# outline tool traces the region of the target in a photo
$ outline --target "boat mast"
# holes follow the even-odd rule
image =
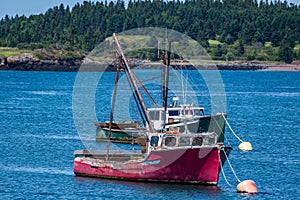
[[[154,132],[154,128],[152,124],[149,116],[147,112],[146,106],[143,99],[138,87],[135,81],[134,74],[131,69],[127,61],[121,48],[115,33],[113,35],[114,40],[116,44],[116,52],[119,56],[119,58],[120,60],[123,65],[125,73],[128,73],[128,79],[129,83],[133,86],[134,92],[137,97],[140,106],[141,106],[144,117],[145,117],[149,127],[149,131],[152,132]]]
[[[134,100],[136,102],[138,111],[141,117],[142,122],[145,127],[146,125],[146,124],[145,120],[143,116],[143,112],[141,111],[141,107],[139,106],[138,101],[136,94],[133,94]],[[134,91],[132,84],[129,83],[129,88],[130,86],[131,91]],[[124,73],[127,79],[128,80],[129,80],[128,73]]]
[[[169,77],[171,53],[171,41],[169,41],[168,44],[167,60],[166,61],[164,57],[164,64],[166,65],[163,69],[163,82],[162,95],[163,97],[162,102],[162,106],[164,109],[163,119],[164,127],[165,129],[166,119],[167,106],[168,92],[168,87]]]

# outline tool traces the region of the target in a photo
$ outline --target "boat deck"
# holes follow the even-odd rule
[[[127,151],[121,150],[123,151],[117,150],[110,150],[109,153],[108,160],[111,161],[117,161],[122,162],[132,160],[140,159],[145,158],[146,155],[142,153],[140,152],[142,151]],[[74,153],[75,157],[79,157],[92,158],[101,160],[105,160],[106,159],[107,151],[105,150],[75,150]]]

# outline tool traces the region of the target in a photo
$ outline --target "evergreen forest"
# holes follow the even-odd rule
[[[36,49],[47,48],[62,49],[87,53],[112,33],[119,32],[139,27],[159,27],[173,29],[189,36],[201,43],[215,60],[240,60],[279,61],[289,63],[300,58],[300,6],[281,1],[233,0],[195,0],[181,1],[143,0],[131,1],[127,3],[123,1],[109,2],[92,2],[86,1],[81,4],[77,3],[73,8],[62,5],[53,7],[46,12],[40,15],[5,17],[0,20],[0,47],[16,47],[20,49]]]

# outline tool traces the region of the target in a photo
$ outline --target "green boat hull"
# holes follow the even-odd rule
[[[215,116],[210,116],[204,117],[199,119],[197,123],[193,123],[187,126],[190,132],[196,133],[211,132],[215,132],[218,136],[218,142],[223,144],[224,140],[225,124],[225,120],[223,116],[221,115],[213,115]],[[184,129],[184,127],[180,127],[180,131],[181,133]]]
[[[146,136],[145,134],[146,130],[141,131],[143,130],[140,129],[139,131],[133,130],[132,130],[113,129],[112,128],[110,139],[110,141],[114,142],[125,143],[131,143],[137,138]],[[109,129],[105,128],[97,127],[96,134],[96,141],[99,142],[107,141],[109,137],[110,133]]]
[[[196,120],[194,119],[192,123],[187,123],[186,126],[179,126],[179,132],[183,132],[185,131],[185,127],[187,127],[190,132],[196,133],[211,132],[215,132],[218,136],[218,140],[219,144],[224,142],[225,120],[222,114],[216,114],[218,115],[209,116],[205,116],[200,118]],[[146,129],[141,128],[137,129],[116,129],[116,128],[111,130],[111,135],[108,128],[105,128],[97,127],[96,134],[96,141],[107,141],[110,134],[110,141],[114,142],[127,143],[132,143],[137,138],[146,136],[145,131],[146,133]]]

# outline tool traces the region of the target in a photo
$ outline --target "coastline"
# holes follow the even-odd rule
[[[265,69],[262,70],[265,71],[296,71],[300,72],[300,64],[271,64],[267,66],[269,67]]]
[[[41,60],[34,58],[30,56],[16,56],[5,59],[0,58],[0,70],[23,71],[59,71],[66,72],[89,71],[103,71],[103,65],[99,64],[98,62],[87,59],[80,58],[68,59],[57,59]],[[190,70],[230,70],[253,71],[300,71],[300,62],[299,60],[289,64],[277,63],[249,62],[241,61],[225,62],[211,63],[213,62],[205,63],[196,63],[192,64],[186,63],[174,63],[170,65],[175,69],[182,69],[182,68]],[[148,62],[144,61],[140,62],[132,61],[130,64],[132,68],[139,69],[161,69],[161,64],[157,62]],[[113,63],[110,65],[105,67],[105,71],[114,71]],[[86,67],[81,68],[82,64]]]

